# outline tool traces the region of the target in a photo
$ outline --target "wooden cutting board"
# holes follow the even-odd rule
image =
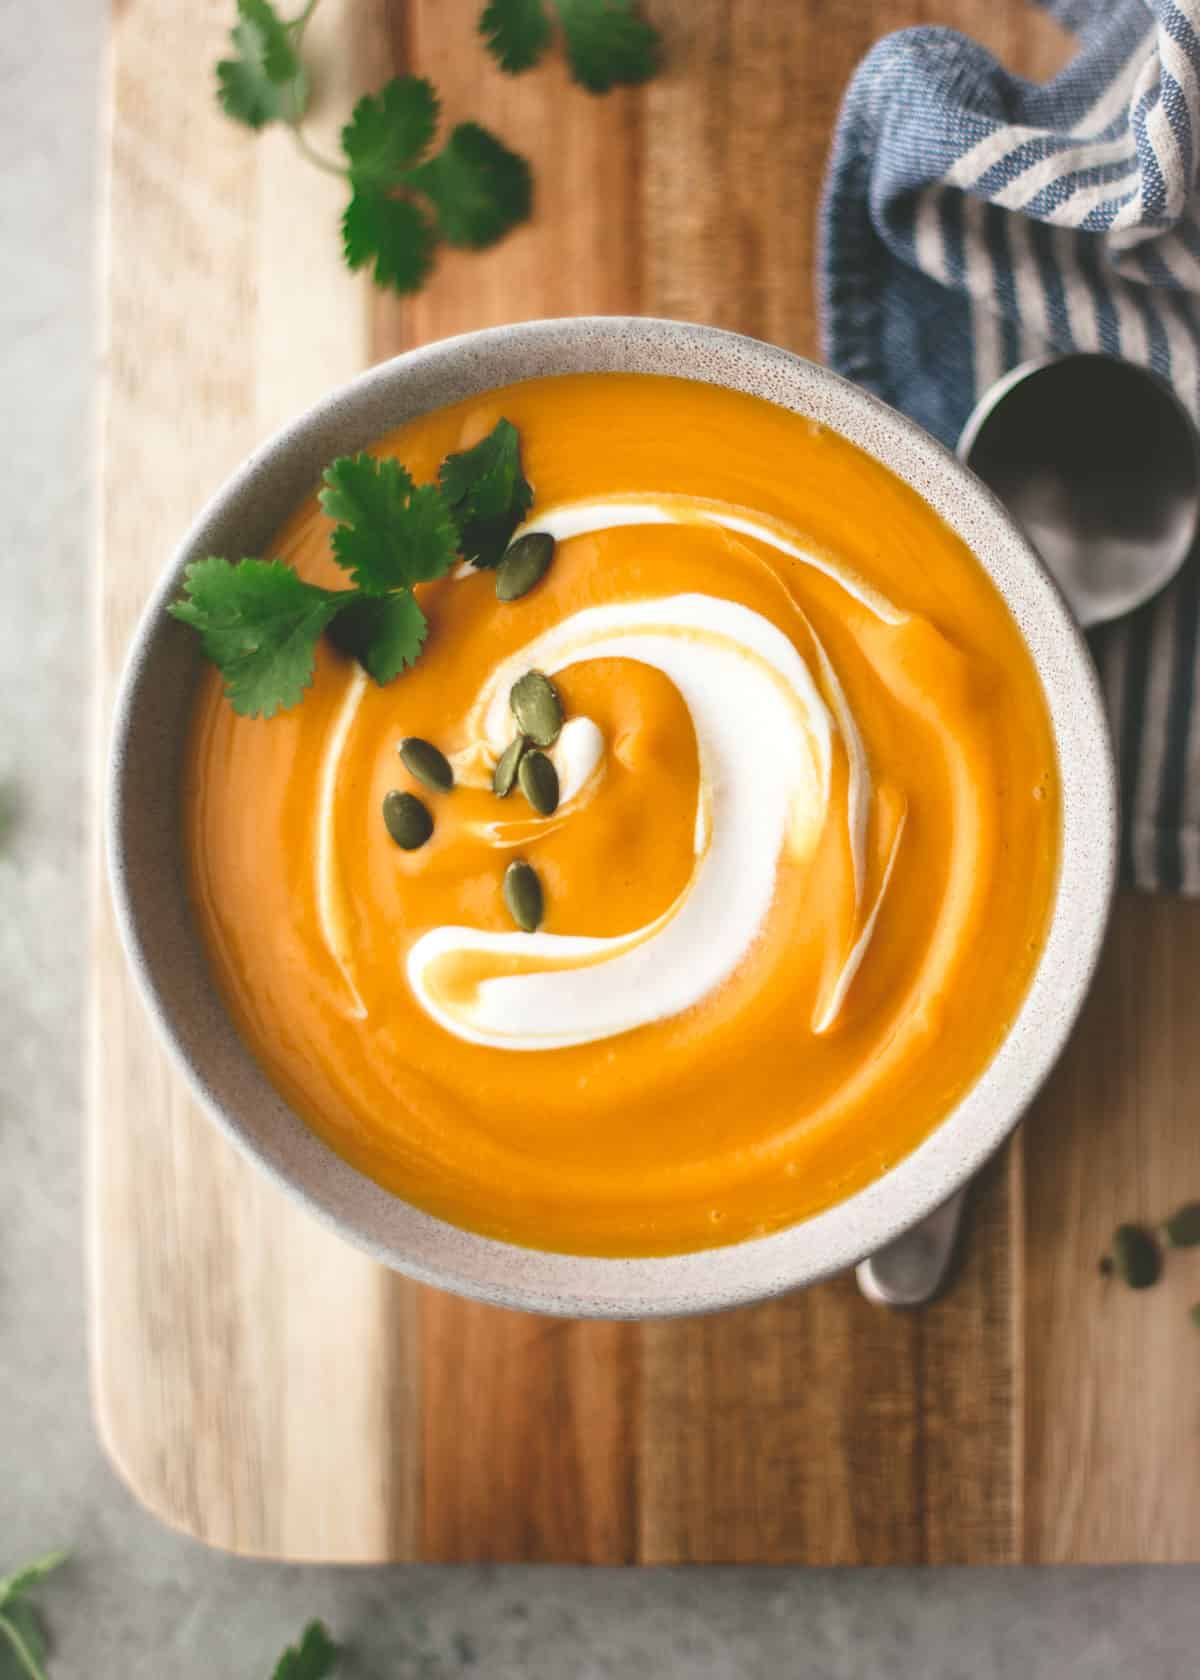
[[[199,1115],[151,1036],[115,942],[97,846],[90,1072],[92,1347],[98,1426],[135,1493],[167,1522],[222,1548],[292,1559],[901,1564],[1200,1559],[1200,1336],[1186,1318],[1200,1291],[1200,1260],[1175,1264],[1162,1288],[1140,1299],[1100,1280],[1095,1263],[1120,1217],[1158,1217],[1200,1186],[1200,904],[1121,902],[1103,971],[1074,1044],[1019,1141],[979,1185],[964,1268],[947,1300],[923,1313],[893,1314],[865,1305],[848,1278],[756,1309],[650,1327],[545,1321],[464,1303],[381,1271],[291,1207]],[[478,117],[531,157],[537,170],[537,220],[488,255],[443,254],[429,290],[406,305],[379,298],[339,266],[339,184],[303,164],[284,132],[252,137],[219,117],[211,87],[233,0],[114,0],[110,99],[104,441],[96,709],[98,767],[122,651],[152,579],[200,503],[260,439],[336,382],[398,349],[462,330],[537,315],[637,311],[706,320],[814,353],[814,210],[834,109],[852,66],[880,33],[914,21],[961,26],[1034,77],[1056,68],[1069,50],[1056,26],[1017,0],[648,0],[667,43],[667,73],[641,90],[597,99],[569,84],[560,62],[513,81],[493,68],[472,35],[481,0],[325,0],[310,33],[320,95],[313,128],[330,139],[355,94],[411,69],[433,77],[450,118]]]

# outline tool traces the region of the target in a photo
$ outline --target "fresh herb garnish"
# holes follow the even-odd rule
[[[216,64],[218,99],[228,116],[257,130],[274,121],[298,123],[306,108],[308,96],[307,80],[299,56],[299,42],[316,0],[291,22],[281,20],[268,0],[238,0],[238,22],[230,33],[235,55]]]
[[[452,245],[483,248],[499,241],[512,227],[528,218],[532,203],[532,177],[527,162],[481,126],[470,122],[453,127],[441,151],[427,158],[437,124],[438,100],[430,82],[411,76],[392,80],[377,95],[361,98],[340,138],[352,195],[342,220],[343,248],[347,265],[354,270],[372,263],[375,283],[402,293],[419,289],[431,266],[438,237]],[[418,198],[432,206],[433,223]]]
[[[298,703],[312,680],[318,643],[323,632],[343,652],[357,659],[378,684],[390,682],[420,657],[429,625],[412,589],[445,574],[460,553],[478,566],[494,565],[532,502],[532,490],[521,469],[519,435],[503,418],[479,444],[443,461],[438,484],[416,485],[402,463],[365,454],[337,459],[325,472],[320,505],[336,523],[330,542],[335,561],[347,571],[354,587],[335,591],[306,582],[282,560],[204,558],[187,566],[183,595],[167,611],[199,632],[205,653],[223,673],[226,695],[237,713],[267,718]]]
[[[184,582],[187,599],[174,602],[168,609],[173,616],[199,631],[206,656],[222,671],[227,699],[240,714],[270,718],[278,709],[296,705],[312,679],[318,637],[353,596],[353,592],[333,592],[302,581],[294,570],[279,560],[268,562],[248,557],[237,564],[211,556],[187,566]]]
[[[308,81],[300,54],[304,31],[318,1],[310,0],[297,17],[285,21],[270,0],[238,0],[238,20],[231,33],[234,54],[217,65],[217,95],[225,114],[257,131],[272,123],[286,124],[309,162],[346,180],[351,194],[341,222],[344,258],[351,270],[369,267],[376,284],[403,294],[419,290],[432,267],[437,241],[480,249],[494,243],[531,214],[532,176],[527,162],[480,125],[469,121],[452,128],[441,150],[430,157],[440,109],[435,91],[427,80],[414,76],[395,77],[375,94],[361,97],[340,136],[341,157],[325,156],[310,143],[301,126],[308,100]]]
[[[448,456],[439,470],[439,487],[457,529],[460,552],[478,568],[498,567],[513,534],[532,504],[533,492],[521,469],[519,436],[515,427],[502,418],[490,434],[470,449]]]
[[[454,561],[458,548],[456,528],[438,486],[429,484],[418,487],[401,462],[361,454],[336,460],[326,471],[319,500],[325,513],[338,523],[331,539],[334,556],[365,595],[381,595],[442,576]]]
[[[320,1621],[314,1620],[307,1625],[298,1644],[286,1649],[273,1672],[272,1680],[325,1680],[333,1673],[340,1651]]]
[[[256,131],[275,123],[285,124],[308,162],[347,181],[351,193],[341,220],[343,255],[351,270],[368,269],[376,285],[403,294],[419,291],[432,269],[437,242],[480,250],[497,242],[531,214],[533,182],[528,162],[480,124],[468,120],[451,129],[441,149],[431,155],[440,106],[432,83],[415,75],[394,78],[375,94],[361,97],[340,136],[340,156],[327,155],[312,145],[303,128],[310,87],[301,54],[304,32],[319,0],[310,0],[294,18],[283,18],[271,0],[237,0],[237,21],[231,32],[232,53],[216,66],[217,98],[226,115]],[[550,0],[562,30],[572,77],[592,93],[648,79],[658,66],[659,33],[639,16],[633,0]],[[551,20],[543,0],[492,0],[480,18],[479,31],[504,70],[515,73],[538,63],[552,36]]]
[[[643,83],[655,73],[662,43],[656,29],[639,16],[635,0],[548,0],[562,28],[570,70],[575,81],[592,93],[605,93],[615,85]],[[490,0],[479,20],[479,31],[501,68],[515,75],[539,63],[550,41],[552,30],[545,0]]]
[[[65,1552],[54,1552],[0,1579],[0,1680],[48,1680],[45,1666],[48,1654],[47,1642],[39,1616],[27,1596],[29,1591],[65,1561]]]

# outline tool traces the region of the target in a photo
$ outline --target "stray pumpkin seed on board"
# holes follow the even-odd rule
[[[1113,1257],[1117,1273],[1128,1287],[1138,1290],[1148,1288],[1157,1282],[1161,1274],[1161,1257],[1158,1247],[1150,1233],[1142,1227],[1131,1223],[1126,1223],[1117,1228],[1113,1240]]]
[[[1181,1207],[1164,1223],[1163,1230],[1168,1244],[1174,1248],[1192,1247],[1200,1245],[1200,1202],[1192,1202]]]

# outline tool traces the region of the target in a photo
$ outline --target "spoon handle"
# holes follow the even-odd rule
[[[937,1295],[945,1281],[956,1244],[968,1192],[966,1188],[957,1192],[917,1225],[865,1260],[855,1270],[860,1293],[876,1304],[897,1307],[910,1307],[925,1304]]]

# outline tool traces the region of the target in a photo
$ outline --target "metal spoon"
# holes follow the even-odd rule
[[[1039,554],[1084,629],[1121,616],[1144,604],[1172,579],[1191,550],[1200,520],[1200,442],[1191,418],[1172,390],[1152,373],[1110,356],[1078,354],[1025,363],[996,383],[976,406],[959,440],[957,455],[992,488]],[[860,1290],[873,1303],[912,1307],[929,1301],[941,1290],[953,1259],[967,1193],[966,1188],[856,1269]]]

